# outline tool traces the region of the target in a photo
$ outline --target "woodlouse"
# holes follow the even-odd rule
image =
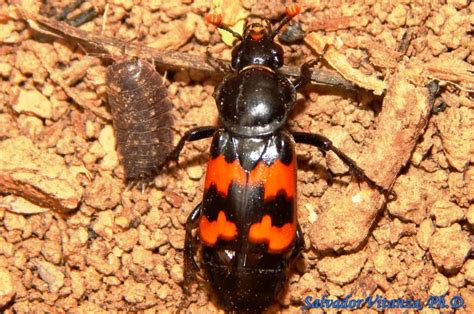
[[[173,117],[171,113],[172,103],[167,97],[167,90],[160,75],[151,64],[144,60],[135,58],[132,58],[116,62],[107,68],[106,79],[108,99],[112,114],[117,141],[118,149],[121,155],[127,182],[147,182],[152,180],[157,171],[163,164],[173,147],[173,135],[172,131]]]

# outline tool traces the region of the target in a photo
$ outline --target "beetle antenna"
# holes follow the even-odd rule
[[[286,15],[280,20],[279,24],[275,30],[271,33],[270,38],[273,39],[281,30],[294,16],[298,15],[301,11],[301,6],[297,4],[293,4],[286,7]]]
[[[205,18],[207,22],[216,26],[220,29],[224,30],[230,33],[235,37],[240,40],[243,41],[243,37],[238,33],[234,31],[228,26],[222,23],[222,16],[219,14],[207,14],[205,17]]]

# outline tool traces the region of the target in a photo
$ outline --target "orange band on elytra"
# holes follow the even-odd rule
[[[249,185],[263,184],[264,188],[264,200],[267,200],[276,196],[279,191],[284,191],[288,198],[295,196],[295,164],[293,160],[289,165],[283,164],[280,160],[276,160],[272,165],[268,166],[261,162],[251,171],[249,178]]]
[[[296,229],[294,223],[288,223],[280,227],[276,227],[272,226],[272,221],[270,215],[264,215],[260,223],[256,223],[251,226],[249,232],[249,241],[256,244],[266,243],[268,246],[268,252],[273,253],[280,253],[287,249],[293,241],[296,233]]]
[[[199,235],[202,242],[209,246],[214,246],[218,239],[222,239],[228,241],[232,241],[237,235],[237,228],[235,223],[228,221],[224,211],[219,211],[217,219],[214,221],[210,221],[204,216],[201,217],[199,224]]]
[[[229,187],[233,182],[243,186],[247,184],[251,186],[262,185],[264,188],[264,200],[268,200],[275,197],[279,191],[283,191],[288,198],[295,196],[296,185],[295,170],[295,162],[293,159],[289,165],[283,164],[280,160],[276,160],[272,165],[268,166],[261,160],[254,169],[249,173],[247,178],[247,174],[243,169],[237,159],[230,163],[226,161],[224,155],[221,155],[209,161],[208,166],[205,183],[205,189],[208,190],[213,183],[216,187],[217,191],[227,197]]]
[[[239,162],[235,160],[231,163],[226,161],[224,155],[220,155],[213,159],[208,162],[208,166],[205,183],[205,189],[207,190],[213,183],[219,192],[227,196],[229,186],[233,182],[244,185],[246,181],[246,175]]]

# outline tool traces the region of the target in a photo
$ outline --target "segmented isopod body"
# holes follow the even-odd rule
[[[106,78],[108,98],[111,109],[119,153],[121,154],[127,182],[144,182],[152,180],[173,148],[173,135],[172,131],[173,119],[171,112],[172,104],[167,97],[167,90],[161,77],[150,63],[136,58],[131,58],[124,61],[116,62],[107,68]]]

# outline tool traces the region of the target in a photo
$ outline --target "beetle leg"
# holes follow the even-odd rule
[[[203,127],[198,127],[188,130],[182,137],[178,143],[170,154],[165,162],[174,161],[177,165],[178,163],[179,156],[186,142],[199,140],[211,137],[217,131],[218,127],[212,126],[207,126]]]
[[[226,75],[232,72],[233,72],[232,68],[226,63],[219,59],[214,59],[209,51],[210,50],[206,50],[206,62],[217,71],[225,74]]]
[[[202,202],[195,207],[195,208],[188,217],[186,223],[186,228],[184,250],[184,270],[183,295],[181,304],[180,308],[185,306],[185,304],[189,298],[190,293],[189,286],[195,278],[195,274],[199,269],[194,257],[196,249],[197,237],[195,234],[193,237],[192,231],[198,227],[199,219],[201,215],[202,209]]]
[[[294,86],[296,90],[300,89],[311,81],[311,77],[313,70],[310,68],[313,67],[318,61],[318,59],[313,59],[311,60],[306,62],[301,66],[300,75],[293,83]]]
[[[290,263],[292,263],[298,259],[304,249],[305,249],[304,236],[300,225],[298,223],[295,238],[295,246],[293,251],[290,257]]]
[[[351,173],[359,180],[364,180],[369,183],[370,186],[376,188],[380,192],[384,194],[388,192],[387,189],[379,185],[365,174],[364,170],[359,167],[356,162],[337,148],[333,144],[329,139],[321,135],[312,133],[300,132],[294,132],[292,134],[296,143],[306,144],[314,146],[318,148],[323,152],[331,151],[335,153],[349,168]]]

